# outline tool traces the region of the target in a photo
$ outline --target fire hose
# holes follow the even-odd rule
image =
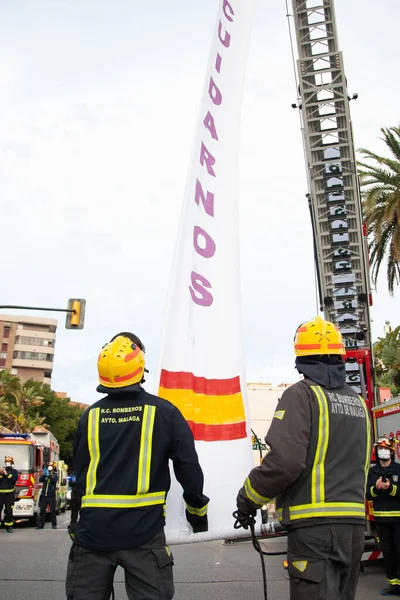
[[[277,551],[273,552],[269,551],[264,551],[261,547],[260,543],[255,532],[255,524],[256,522],[254,516],[248,516],[245,522],[241,519],[239,519],[238,511],[236,511],[232,514],[235,520],[234,526],[235,530],[244,527],[246,530],[249,526],[251,534],[252,542],[254,548],[260,556],[262,570],[263,582],[264,600],[268,600],[267,583],[265,561],[264,556],[269,556],[286,555],[287,551]],[[283,528],[279,522],[273,522],[271,523],[267,523],[263,528],[265,534],[273,534]]]

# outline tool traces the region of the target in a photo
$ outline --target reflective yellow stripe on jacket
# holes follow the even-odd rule
[[[303,519],[317,517],[365,517],[365,507],[364,503],[340,502],[319,502],[321,503],[308,504],[289,507],[290,520]]]
[[[149,490],[151,457],[152,447],[152,440],[156,408],[157,407],[145,405],[143,413],[143,420],[141,433],[140,452],[139,458],[137,494],[144,494]]]
[[[87,473],[86,482],[86,495],[92,495],[96,485],[96,477],[97,469],[100,457],[99,432],[100,416],[100,408],[89,410],[88,423],[88,446],[90,457],[90,461]]]
[[[88,423],[88,444],[90,459],[86,480],[86,493],[82,498],[82,508],[133,508],[156,505],[165,503],[166,497],[166,491],[149,492],[153,433],[156,410],[156,406],[144,405],[138,465],[138,476],[137,493],[132,495],[96,494],[95,490],[97,482],[96,478],[98,465],[100,460],[100,443],[99,439],[100,419],[100,408],[93,409],[89,412]]]
[[[94,507],[107,508],[134,508],[159,504],[165,504],[166,494],[165,492],[155,492],[155,493],[128,495],[107,495],[101,494],[85,495],[82,499],[82,508]]]
[[[311,504],[315,506],[325,502],[325,461],[329,438],[329,414],[327,400],[322,388],[318,386],[310,386],[316,396],[319,406],[318,440],[312,472]]]

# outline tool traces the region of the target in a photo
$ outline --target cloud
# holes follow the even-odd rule
[[[100,2],[95,27],[92,22],[93,10],[83,10],[80,3],[36,2],[32,26],[23,19],[18,26],[16,6],[3,15],[2,62],[0,69],[0,183],[2,190],[2,247],[7,249],[7,259],[2,262],[3,302],[62,307],[70,296],[87,298],[87,319],[83,332],[65,331],[60,316],[54,371],[54,389],[68,392],[74,401],[89,402],[96,398],[96,361],[99,348],[118,330],[131,329],[145,340],[150,369],[149,388],[155,388],[154,374],[157,365],[167,287],[203,81],[215,15],[215,2],[203,2],[197,8],[180,0],[175,0],[174,10],[165,10],[165,3],[157,0],[146,8],[142,2],[130,4],[121,0],[113,5],[111,24],[109,3]],[[317,312],[311,230],[306,199],[307,183],[298,113],[289,107],[297,97],[283,11],[260,3],[255,21],[243,103],[239,173],[241,262],[245,354],[249,379],[268,378],[274,383],[294,379],[292,345],[294,328]],[[337,0],[337,10],[346,66],[352,89],[363,92],[356,106],[352,106],[357,144],[373,147],[381,125],[390,125],[396,116],[399,84],[394,76],[397,66],[389,35],[380,34],[379,42],[384,42],[384,61],[374,55],[377,39],[370,45],[375,22],[360,0],[350,7],[363,22],[357,30],[347,23],[348,2]],[[374,314],[377,334],[388,313],[397,318],[382,285]],[[396,4],[387,25],[394,35]],[[390,73],[391,95],[384,91]],[[364,75],[377,83],[366,87]]]

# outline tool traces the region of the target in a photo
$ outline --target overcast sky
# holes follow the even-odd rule
[[[65,307],[69,296],[88,299],[84,331],[65,331],[63,317],[59,321],[52,388],[67,392],[73,400],[90,403],[98,400],[96,362],[99,349],[118,330],[132,330],[145,341],[150,372],[147,389],[154,390],[167,287],[196,121],[219,0],[192,2],[185,0],[25,0],[3,0],[0,7],[0,178],[1,304]],[[312,237],[306,198],[307,188],[298,112],[291,108],[296,95],[284,0],[259,0],[252,34],[243,104],[239,181],[244,343],[248,381],[279,382],[296,380],[292,344],[295,327],[316,314]],[[351,107],[356,145],[384,154],[384,144],[378,140],[380,127],[399,125],[398,28],[400,9],[399,0],[336,0],[339,41],[343,53],[350,95],[357,92],[360,98]],[[382,276],[372,311],[374,340],[382,334],[385,320],[399,325],[399,293],[390,299]]]

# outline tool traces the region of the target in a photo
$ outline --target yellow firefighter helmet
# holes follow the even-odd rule
[[[343,355],[346,353],[341,333],[336,325],[317,316],[312,320],[302,324],[298,328],[295,335],[294,344],[294,348],[296,356],[324,355],[336,354]]]
[[[12,456],[8,455],[9,456],[5,456],[5,463],[8,462],[10,462],[13,466],[14,462],[14,458]]]
[[[103,347],[99,355],[97,365],[100,384],[109,389],[126,387],[142,381],[145,370],[145,350],[144,346],[138,337],[133,334],[124,332],[113,337],[111,341]]]

